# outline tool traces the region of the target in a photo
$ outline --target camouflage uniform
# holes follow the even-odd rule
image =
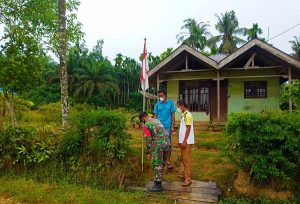
[[[168,134],[159,120],[151,118],[150,117],[146,123],[145,122],[145,127],[151,132],[151,136],[145,137],[146,143],[146,154],[150,154],[151,148],[152,150],[152,168],[154,172],[155,178],[154,176],[154,181],[162,181],[163,172],[164,168],[165,161],[167,160],[167,152],[170,148],[171,146],[170,142],[168,138]]]

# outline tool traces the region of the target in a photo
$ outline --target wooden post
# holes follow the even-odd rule
[[[217,121],[219,125],[220,123],[220,83],[219,70],[217,70]]]
[[[159,72],[157,75],[157,93],[159,90]]]
[[[188,70],[188,57],[186,53],[185,58],[185,69]]]
[[[292,82],[291,79],[292,81],[291,72],[291,68],[289,65],[288,72],[288,76],[289,90],[288,97],[289,95],[289,111],[292,112],[292,104],[291,91],[291,87],[290,87]]]

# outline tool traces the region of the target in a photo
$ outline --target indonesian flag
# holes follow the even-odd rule
[[[143,91],[146,91],[149,87],[148,76],[147,72],[149,71],[149,68],[147,56],[146,42],[146,38],[144,41],[144,47],[142,57],[142,64],[140,76],[141,87]]]

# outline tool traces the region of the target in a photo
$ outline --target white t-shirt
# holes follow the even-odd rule
[[[186,129],[186,125],[190,125],[191,126],[189,135],[187,139],[187,144],[193,144],[195,143],[194,138],[194,131],[193,122],[193,118],[192,114],[188,111],[186,111],[182,114],[181,119],[179,133],[179,143],[183,143],[183,141],[185,137]]]

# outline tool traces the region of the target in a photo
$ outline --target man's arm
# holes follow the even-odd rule
[[[183,142],[184,143],[186,143],[190,133],[191,125],[186,125],[186,129],[185,136]]]
[[[191,127],[191,125],[186,125],[186,130],[184,139],[182,144],[181,145],[182,148],[185,149],[187,145],[187,139],[188,139]]]
[[[171,131],[173,132],[174,130],[175,120],[175,116],[176,108],[174,102],[172,101],[171,111],[172,117]]]
[[[172,118],[171,131],[173,132],[174,131],[175,119],[175,112],[172,112]]]

